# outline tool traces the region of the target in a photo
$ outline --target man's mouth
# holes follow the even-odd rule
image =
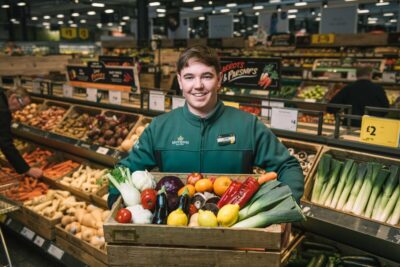
[[[208,94],[208,92],[203,92],[201,93],[192,93],[193,96],[200,97],[204,96]]]

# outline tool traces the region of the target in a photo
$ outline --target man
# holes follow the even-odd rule
[[[252,166],[258,166],[267,170],[277,172],[280,181],[289,185],[297,202],[302,197],[304,186],[304,177],[298,162],[294,157],[290,156],[287,150],[278,140],[268,128],[254,116],[234,108],[225,106],[218,98],[218,91],[221,86],[221,69],[219,61],[214,50],[203,46],[195,46],[185,50],[181,55],[177,64],[178,81],[186,102],[185,106],[154,118],[151,124],[145,130],[128,157],[122,160],[119,164],[129,167],[132,172],[138,170],[151,169],[156,166],[163,172],[189,173],[193,172],[208,173],[252,173]],[[114,202],[117,196],[116,188],[111,188],[109,198],[109,206]]]
[[[385,92],[383,88],[379,85],[375,84],[371,81],[372,77],[372,68],[368,67],[359,67],[356,73],[357,81],[353,83],[346,86],[333,97],[330,103],[341,104],[345,104],[352,105],[352,114],[361,116],[364,115],[364,108],[367,106],[387,108],[389,107],[389,102]],[[361,121],[356,120],[352,120],[351,126],[361,126]],[[375,116],[384,116],[384,113],[376,112],[371,112],[368,114]],[[338,110],[334,108],[328,108],[328,112],[334,113]]]
[[[30,103],[30,98],[28,92],[23,88],[17,88],[5,92],[2,90],[0,90],[0,148],[2,152],[6,158],[9,162],[19,174],[26,174],[33,177],[37,178],[41,177],[43,173],[41,169],[37,168],[31,167],[27,164],[13,144],[13,140],[11,130],[11,122],[12,118],[11,113],[22,109]]]

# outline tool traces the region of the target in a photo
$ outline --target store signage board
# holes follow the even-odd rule
[[[67,84],[63,84],[63,96],[65,97],[72,98],[73,96],[73,87]]]
[[[165,110],[165,97],[163,93],[161,92],[154,91],[150,91],[149,94],[149,109],[152,110],[156,111],[160,111],[164,112]]]
[[[88,62],[86,66],[67,66],[67,76],[69,83],[69,85],[77,87],[89,87],[107,90],[131,91],[131,89],[135,87],[139,87],[135,78],[135,67],[106,66],[100,62]]]
[[[265,58],[261,59],[257,58],[221,58],[222,86],[232,88],[239,88],[263,90],[280,90],[281,74],[281,64],[280,59],[274,58]]]
[[[235,102],[227,101],[223,101],[224,105],[227,106],[233,107],[239,109],[240,106],[239,103]]]
[[[87,99],[88,101],[97,102],[97,89],[95,88],[87,88],[86,91],[87,95]]]
[[[172,109],[177,109],[175,108],[183,107],[185,104],[185,98],[181,97],[173,96],[172,99]]]
[[[361,130],[360,135],[360,141],[371,144],[385,146],[395,148],[399,148],[400,128],[400,120],[395,120],[364,115],[362,118]]]
[[[285,32],[289,32],[289,21],[287,12],[283,11],[278,13],[279,12],[269,11],[262,11],[258,16],[258,29],[264,31],[269,35],[273,35],[273,34]]]
[[[121,105],[122,101],[122,93],[123,92],[119,91],[110,90],[109,93],[109,101],[111,104],[120,105]]]
[[[208,38],[222,38],[233,37],[234,24],[233,21],[233,15],[212,15],[208,16]]]
[[[283,108],[284,106],[284,102],[273,101],[269,101],[265,100],[261,102],[261,105],[264,106],[274,107]],[[266,108],[262,108],[261,111],[261,116],[264,117],[268,117],[268,119],[271,115],[271,109]]]
[[[321,16],[321,20],[319,24],[319,33],[322,34],[338,33],[349,34],[353,34],[357,33],[358,12],[358,5],[350,5],[348,6],[330,7],[326,8],[322,8]]]
[[[99,56],[99,62],[100,62],[106,66],[124,66],[122,67],[130,66],[134,66],[135,62],[135,60],[133,57],[119,56]]]
[[[333,34],[313,34],[311,37],[311,43],[312,45],[316,45],[333,44],[335,41],[335,35]]]
[[[89,39],[90,35],[89,29],[87,28],[66,27],[61,27],[60,30],[60,37],[62,40],[73,41],[77,41],[81,40],[82,41],[86,41]]]
[[[294,109],[282,108],[272,108],[271,113],[271,128],[279,129],[284,130],[291,131],[295,131],[297,130],[298,110]]]

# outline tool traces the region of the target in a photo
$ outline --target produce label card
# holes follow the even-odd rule
[[[294,109],[282,108],[272,108],[271,115],[271,127],[277,129],[285,130],[290,131],[296,131],[297,129],[298,110]]]
[[[162,94],[157,93],[153,92],[150,92],[149,97],[149,108],[150,110],[161,111],[165,111],[165,96]]]
[[[88,88],[86,89],[87,95],[87,99],[88,101],[97,102],[97,89],[93,88]]]
[[[276,107],[280,107],[282,108],[284,107],[284,103],[283,102],[273,101],[262,101],[262,106]],[[271,117],[271,109],[266,108],[262,108],[261,112],[261,116],[266,117]]]
[[[389,146],[387,147],[399,148],[400,128],[400,120],[395,120],[364,115],[362,118],[362,123],[361,127],[360,140],[363,142],[376,145]]]
[[[63,84],[63,96],[66,97],[72,98],[73,96],[73,87],[67,84]]]
[[[172,99],[172,109],[175,109],[179,107],[183,107],[185,103],[185,98],[179,97],[177,97],[173,96]]]
[[[123,92],[119,91],[110,90],[109,93],[109,101],[111,104],[120,105],[122,101],[122,93]]]

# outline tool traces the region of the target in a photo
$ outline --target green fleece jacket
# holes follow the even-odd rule
[[[296,200],[300,199],[303,194],[304,186],[304,177],[298,161],[294,157],[290,156],[286,148],[266,126],[255,116],[231,107],[225,106],[220,100],[213,112],[205,118],[200,118],[189,111],[187,105],[155,118],[143,133],[128,156],[120,161],[119,165],[128,166],[132,172],[138,170],[150,170],[156,166],[163,172],[189,173],[193,172],[208,173],[252,173],[253,166],[258,166],[269,171],[274,171],[278,173],[278,180],[288,185],[291,189]],[[111,188],[110,194],[115,196],[117,192],[115,188]]]

